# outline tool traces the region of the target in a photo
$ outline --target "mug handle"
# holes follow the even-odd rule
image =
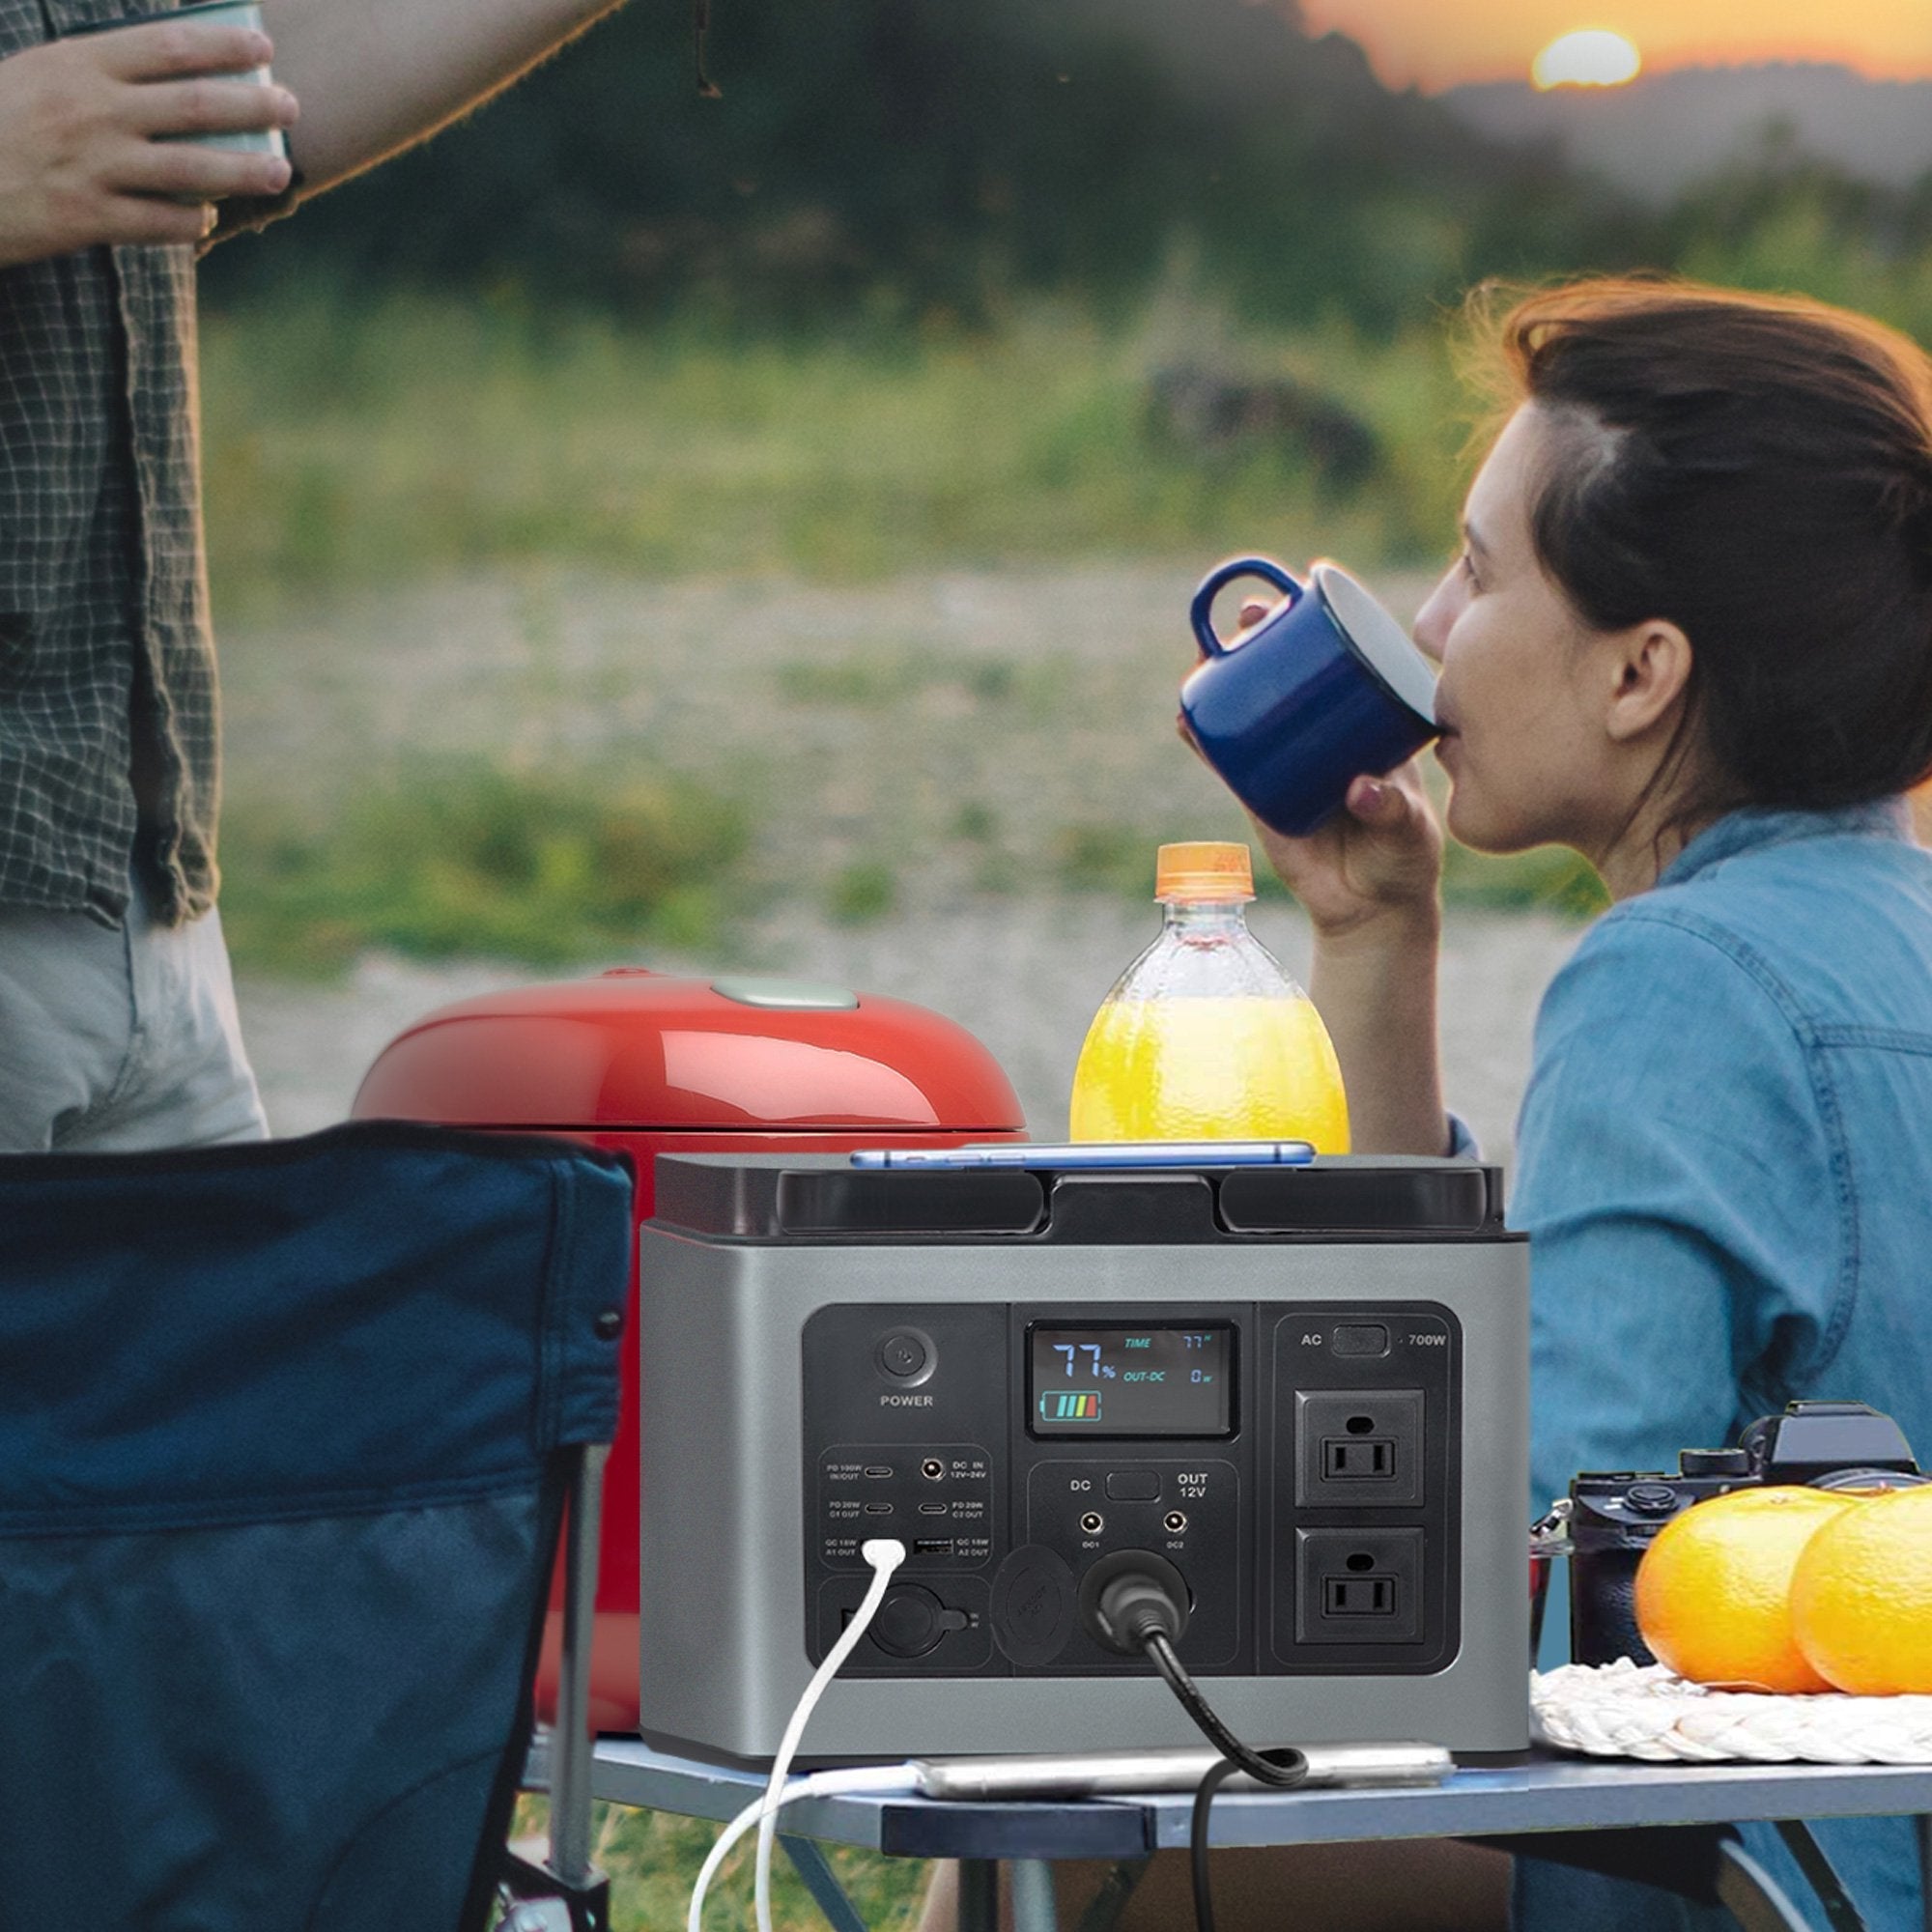
[[[1189,611],[1192,630],[1204,654],[1211,658],[1229,654],[1227,644],[1213,630],[1211,612],[1213,599],[1226,584],[1243,576],[1259,577],[1283,591],[1292,605],[1303,595],[1306,589],[1280,565],[1265,557],[1246,556],[1227,560],[1210,572],[1196,591]]]

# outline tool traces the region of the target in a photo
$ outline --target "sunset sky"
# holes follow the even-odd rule
[[[1932,79],[1932,0],[1303,0],[1303,13],[1312,30],[1339,29],[1363,44],[1384,81],[1434,90],[1462,80],[1526,77],[1533,54],[1562,33],[1581,27],[1609,28],[1635,43],[1649,70],[1697,63],[1731,64],[1781,59],[1840,60],[1871,75]]]

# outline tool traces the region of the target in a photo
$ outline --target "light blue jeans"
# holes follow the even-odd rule
[[[230,971],[217,913],[173,928],[156,925],[138,882],[124,927],[114,931],[82,913],[0,906],[0,1152],[128,1151],[258,1140],[268,1137],[267,1120],[242,1042]]]

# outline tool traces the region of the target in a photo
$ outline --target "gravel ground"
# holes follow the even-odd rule
[[[769,909],[718,959],[648,958],[654,967],[706,974],[726,965],[820,977],[929,1005],[976,1032],[1012,1077],[1036,1135],[1063,1134],[1070,1074],[1088,1020],[1111,981],[1158,929],[1155,908],[1112,894],[1058,891],[1056,867],[1098,831],[1133,862],[1163,838],[1241,836],[1246,827],[1224,791],[1171,732],[1175,682],[1193,658],[1183,617],[1198,567],[1136,561],[1056,569],[965,571],[843,587],[750,579],[644,583],[538,569],[366,594],[222,638],[231,814],[298,795],[325,817],[371,772],[393,774],[438,754],[484,753],[523,769],[659,770],[724,780],[753,806]],[[487,960],[437,967],[372,954],[342,984],[315,987],[242,976],[239,994],[274,1129],[299,1133],[343,1118],[366,1065],[402,1026],[451,999],[546,975]],[[1445,944],[1441,1024],[1450,1095],[1493,1153],[1506,1153],[1539,993],[1577,940],[1577,928],[1535,916],[1454,913]],[[829,883],[856,863],[891,873],[892,909],[869,924],[841,926],[827,912]],[[1254,908],[1255,930],[1303,976],[1308,933],[1293,911],[1274,902]],[[1423,577],[1391,575],[1376,586],[1406,616],[1428,588]]]
[[[322,817],[370,777],[408,780],[440,758],[483,754],[525,774],[685,775],[745,802],[758,832],[749,871],[782,891],[826,896],[841,870],[859,865],[892,873],[897,909],[923,918],[973,895],[1047,887],[1071,841],[1127,831],[1151,852],[1162,838],[1241,837],[1247,826],[1230,796],[1174,734],[1175,688],[1196,656],[1184,618],[1197,569],[1138,562],[951,573],[838,586],[753,578],[651,583],[539,568],[364,594],[275,625],[222,635],[229,813],[298,794]],[[1397,574],[1380,584],[1394,610],[1412,610],[1424,580]]]

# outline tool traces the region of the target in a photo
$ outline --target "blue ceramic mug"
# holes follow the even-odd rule
[[[1397,621],[1348,573],[1325,559],[1312,565],[1306,585],[1269,558],[1243,555],[1216,566],[1196,591],[1189,612],[1194,633],[1205,658],[1180,688],[1180,709],[1208,762],[1265,825],[1288,836],[1306,836],[1340,809],[1354,776],[1387,773],[1438,735],[1434,716],[1435,671]],[[1214,633],[1211,611],[1217,592],[1241,577],[1261,578],[1282,592],[1281,602],[1233,645]]]

